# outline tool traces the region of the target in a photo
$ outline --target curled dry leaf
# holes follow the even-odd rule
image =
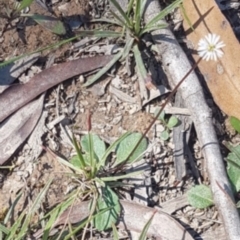
[[[209,33],[214,33],[220,36],[226,46],[223,48],[224,54],[217,62],[213,61],[200,61],[199,68],[203,75],[215,101],[222,111],[231,116],[234,116],[240,119],[240,111],[239,107],[240,103],[240,83],[239,79],[240,73],[240,50],[239,43],[229,23],[220,10],[215,1],[209,0],[202,1],[186,0],[183,1],[184,7],[188,17],[193,25],[195,31],[193,32],[186,21],[184,22],[184,26],[187,38],[189,40],[189,44],[195,51],[197,48],[198,41]],[[192,56],[196,59],[200,58],[196,54]]]
[[[7,118],[11,114],[32,100],[36,97],[50,88],[72,77],[95,69],[106,65],[113,56],[98,56],[96,57],[79,59],[59,64],[55,66],[49,68],[34,76],[30,81],[25,84],[19,85],[15,85],[9,88],[3,92],[0,96],[0,122]]]
[[[0,84],[0,93],[1,93],[6,89],[8,88],[10,84],[14,82],[16,78],[17,78],[24,72],[34,64],[38,59],[40,55],[40,53],[36,53],[29,56],[27,56],[13,63],[7,65],[1,68],[0,69],[0,77],[1,75]]]

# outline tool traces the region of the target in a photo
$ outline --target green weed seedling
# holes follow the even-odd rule
[[[170,136],[170,132],[173,128],[177,126],[179,122],[177,117],[173,116],[172,116],[168,119],[166,116],[164,111],[162,111],[158,118],[158,120],[160,120],[164,127],[165,128],[164,131],[161,132],[160,138],[165,141],[167,141],[168,140]],[[156,116],[158,114],[159,110],[159,108],[157,108],[154,114]]]
[[[38,195],[35,200],[26,207],[25,208],[20,214],[13,224],[11,219],[14,213],[15,209],[16,206],[22,195],[22,193],[19,193],[16,197],[14,201],[8,211],[4,219],[0,223],[0,240],[19,240],[26,239],[26,237],[30,232],[30,230],[32,226],[32,221],[36,214],[42,202],[43,201],[52,181],[52,179],[50,179]],[[12,225],[9,224],[12,223]]]
[[[147,83],[150,76],[144,64],[139,47],[143,35],[157,29],[166,27],[167,25],[162,24],[160,25],[156,23],[170,13],[170,12],[181,4],[183,0],[176,0],[163,10],[146,25],[143,24],[142,18],[146,3],[146,0],[142,0],[130,1],[126,12],[122,9],[116,0],[110,0],[117,10],[119,15],[112,11],[113,19],[114,20],[101,18],[100,19],[92,20],[92,22],[98,22],[116,25],[122,27],[122,32],[101,30],[85,31],[78,31],[77,36],[63,41],[52,46],[47,47],[43,49],[39,49],[31,53],[25,54],[16,58],[9,60],[6,62],[0,63],[0,67],[13,62],[25,56],[48,49],[59,46],[72,41],[80,37],[87,36],[91,36],[107,38],[116,38],[123,37],[125,42],[124,46],[113,58],[110,62],[95,75],[84,84],[86,87],[91,85],[107,72],[117,61],[124,60],[132,51],[134,56],[137,71],[141,80]],[[39,24],[56,34],[63,35],[67,32],[63,23],[57,19],[47,16],[32,14],[24,14],[20,11],[32,4],[33,0],[24,0],[13,9],[6,8],[6,14],[0,16],[9,19],[10,22],[17,17],[27,17],[31,18]]]
[[[11,10],[6,4],[5,7],[5,14],[1,14],[0,17],[8,19],[9,23],[15,19],[21,17],[27,17],[32,19],[37,23],[52,32],[58,35],[65,35],[66,33],[66,29],[64,25],[61,21],[56,18],[53,17],[36,14],[28,14],[22,13],[22,9],[23,10],[28,7],[32,4],[33,0],[23,0],[19,3],[16,3]]]
[[[227,157],[227,174],[229,179],[232,186],[233,191],[236,195],[240,190],[240,145],[234,146],[229,143],[225,143],[225,145],[230,151],[230,152]],[[204,185],[198,185],[188,191],[188,200],[191,205],[197,208],[205,208],[212,205],[213,201],[211,191],[209,187]],[[230,121],[230,122],[234,129],[238,132],[240,132],[240,121],[236,118],[231,116]],[[237,208],[240,208],[240,201],[238,201],[236,205]],[[223,189],[219,188],[225,193],[228,196],[227,192]],[[231,202],[231,199],[229,195],[229,199]]]
[[[136,69],[139,74],[140,79],[146,83],[150,76],[144,64],[141,54],[139,46],[140,45],[142,36],[145,34],[160,28],[164,28],[168,25],[160,24],[155,24],[162,19],[182,3],[182,0],[176,0],[162,11],[155,17],[146,25],[143,24],[142,18],[147,0],[143,0],[129,1],[127,11],[124,11],[116,0],[109,0],[114,6],[118,12],[111,11],[114,18],[113,20],[109,19],[101,18],[96,20],[92,20],[92,22],[105,22],[109,24],[117,25],[122,28],[122,36],[125,41],[125,45],[121,51],[116,54],[112,61],[108,64],[102,69],[94,76],[85,83],[84,86],[89,86],[95,82],[113,66],[116,62],[120,60],[124,60],[132,51],[133,53],[136,65]]]
[[[112,188],[125,185],[118,180],[126,179],[137,175],[143,171],[134,172],[126,174],[125,172],[126,164],[131,164],[136,161],[141,159],[143,154],[147,147],[147,141],[144,137],[133,153],[132,152],[138,142],[142,138],[142,134],[138,133],[130,133],[128,132],[124,134],[107,148],[105,143],[96,135],[89,132],[88,134],[82,137],[80,142],[78,143],[75,137],[72,137],[74,146],[77,154],[71,158],[69,162],[62,159],[60,159],[61,163],[65,164],[75,172],[74,176],[85,186],[86,195],[90,196],[91,203],[89,207],[90,209],[90,214],[89,219],[92,219],[93,214],[97,214],[92,221],[95,227],[99,230],[105,230],[111,228],[112,224],[116,223],[120,214],[120,205],[118,196]],[[99,214],[102,210],[103,214]]]

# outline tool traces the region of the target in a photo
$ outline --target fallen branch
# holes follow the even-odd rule
[[[236,207],[230,202],[228,198],[219,187],[218,184],[227,192],[232,199],[234,199],[229,182],[227,178],[224,165],[215,131],[213,126],[211,112],[206,103],[201,86],[195,73],[193,71],[179,88],[179,92],[181,93],[183,100],[191,113],[191,116],[195,126],[206,164],[208,173],[211,183],[211,187],[213,194],[215,203],[221,216],[225,229],[226,235],[228,239],[240,239],[240,225],[239,216]],[[172,33],[169,29],[160,29],[152,32],[152,36],[158,48],[159,53],[162,59],[162,63],[169,78],[169,84],[173,89],[185,74],[192,67],[183,51]],[[147,6],[145,14],[145,22],[148,22],[160,12],[161,8],[157,0],[147,0]],[[156,23],[157,24],[161,24],[164,22]]]

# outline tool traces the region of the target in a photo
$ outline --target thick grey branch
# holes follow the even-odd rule
[[[211,188],[214,196],[214,200],[222,219],[228,239],[235,240],[240,239],[240,225],[239,216],[236,208],[224,192],[225,190],[233,200],[233,196],[229,182],[226,175],[223,159],[221,155],[217,138],[212,122],[211,112],[206,103],[201,86],[195,73],[196,72],[192,72],[179,88],[179,90],[185,102],[186,106],[191,113],[192,118],[195,125],[198,137],[206,163],[208,175],[211,182]],[[153,32],[152,35],[162,58],[162,63],[169,77],[171,87],[174,88],[176,85],[191,67],[191,65],[183,51],[172,33],[169,29],[160,29]],[[146,23],[159,13],[161,10],[160,6],[157,0],[148,0],[145,15],[145,21]]]

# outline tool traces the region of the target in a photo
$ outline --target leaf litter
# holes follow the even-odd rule
[[[129,99],[138,98],[139,93],[134,77],[129,77],[123,66],[117,71],[113,68],[108,76],[103,90],[103,95],[101,99],[89,89],[85,89],[80,86],[80,77],[59,85],[58,89],[54,88],[47,93],[44,104],[44,111],[49,113],[45,125],[46,128],[40,144],[50,146],[53,150],[61,152],[65,157],[70,157],[72,153],[72,149],[65,144],[62,139],[62,128],[70,126],[74,122],[74,131],[80,133],[86,132],[86,121],[87,117],[86,113],[89,108],[93,113],[93,132],[108,140],[109,143],[120,134],[127,130],[136,130],[143,132],[152,117],[136,108],[137,104],[126,102],[123,96],[129,96]],[[145,157],[150,164],[151,168],[155,168],[154,180],[158,187],[154,191],[160,191],[155,195],[152,191],[151,202],[153,205],[157,202],[166,206],[168,201],[180,198],[185,191],[181,191],[188,185],[194,184],[191,177],[184,183],[182,180],[176,187],[172,155],[173,153],[173,143],[171,139],[169,144],[155,137],[158,135],[156,127],[150,131],[149,136],[153,144],[153,151],[149,150]],[[60,179],[67,170],[61,168],[51,156],[44,154],[39,159],[37,164],[33,163],[31,169],[24,170],[24,159],[31,155],[31,150],[26,150],[20,148],[12,158],[11,161],[18,163],[13,173],[7,177],[6,182],[9,190],[13,189],[10,183],[14,183],[14,187],[17,187],[17,182],[23,179],[28,179],[32,190],[37,191],[37,182],[44,184],[46,176],[49,177],[50,174],[57,176],[50,191],[48,204],[53,204],[62,199],[61,195],[63,195],[71,188],[77,187],[67,178]],[[168,212],[174,213],[184,223],[191,226],[199,233],[206,229],[210,229],[213,222],[204,221],[205,217],[217,222],[216,212],[213,208],[209,210],[201,211],[196,212],[193,208],[188,207],[184,208],[186,201],[184,201],[178,206],[174,205],[174,209]],[[93,56],[104,51],[104,46],[90,38],[91,47],[72,52],[66,51],[69,47],[56,51],[55,61],[59,62],[66,60],[66,56],[73,58],[71,55]],[[36,25],[32,34],[28,35],[28,44],[24,46],[24,49],[34,48],[38,45],[48,44],[48,41],[52,41],[53,35]],[[125,94],[121,95],[111,94],[109,87],[109,83],[118,72],[122,81],[119,91]],[[194,146],[195,156],[197,160],[197,165],[200,166],[201,156],[198,142]],[[150,103],[144,102],[146,109],[150,110],[155,107],[154,97]],[[101,10],[100,6],[97,13],[95,8],[92,10],[93,14],[104,14],[104,3]],[[4,48],[2,57],[6,57],[11,52],[10,49]],[[40,38],[39,40],[34,37],[42,34],[47,35],[46,39]],[[70,96],[77,92],[77,97],[70,103]],[[20,171],[22,173],[16,179],[13,175]],[[168,91],[166,87],[163,90],[157,97]],[[49,129],[46,125],[50,123],[54,123]],[[37,65],[42,66],[41,60]],[[73,110],[69,111],[70,104]],[[9,37],[8,32],[4,37]],[[25,184],[20,184],[19,189]],[[89,78],[85,74],[83,78]],[[173,108],[169,104],[168,109]],[[13,35],[16,41],[17,37]],[[189,168],[186,173],[189,174]],[[159,126],[160,122],[156,124]]]

